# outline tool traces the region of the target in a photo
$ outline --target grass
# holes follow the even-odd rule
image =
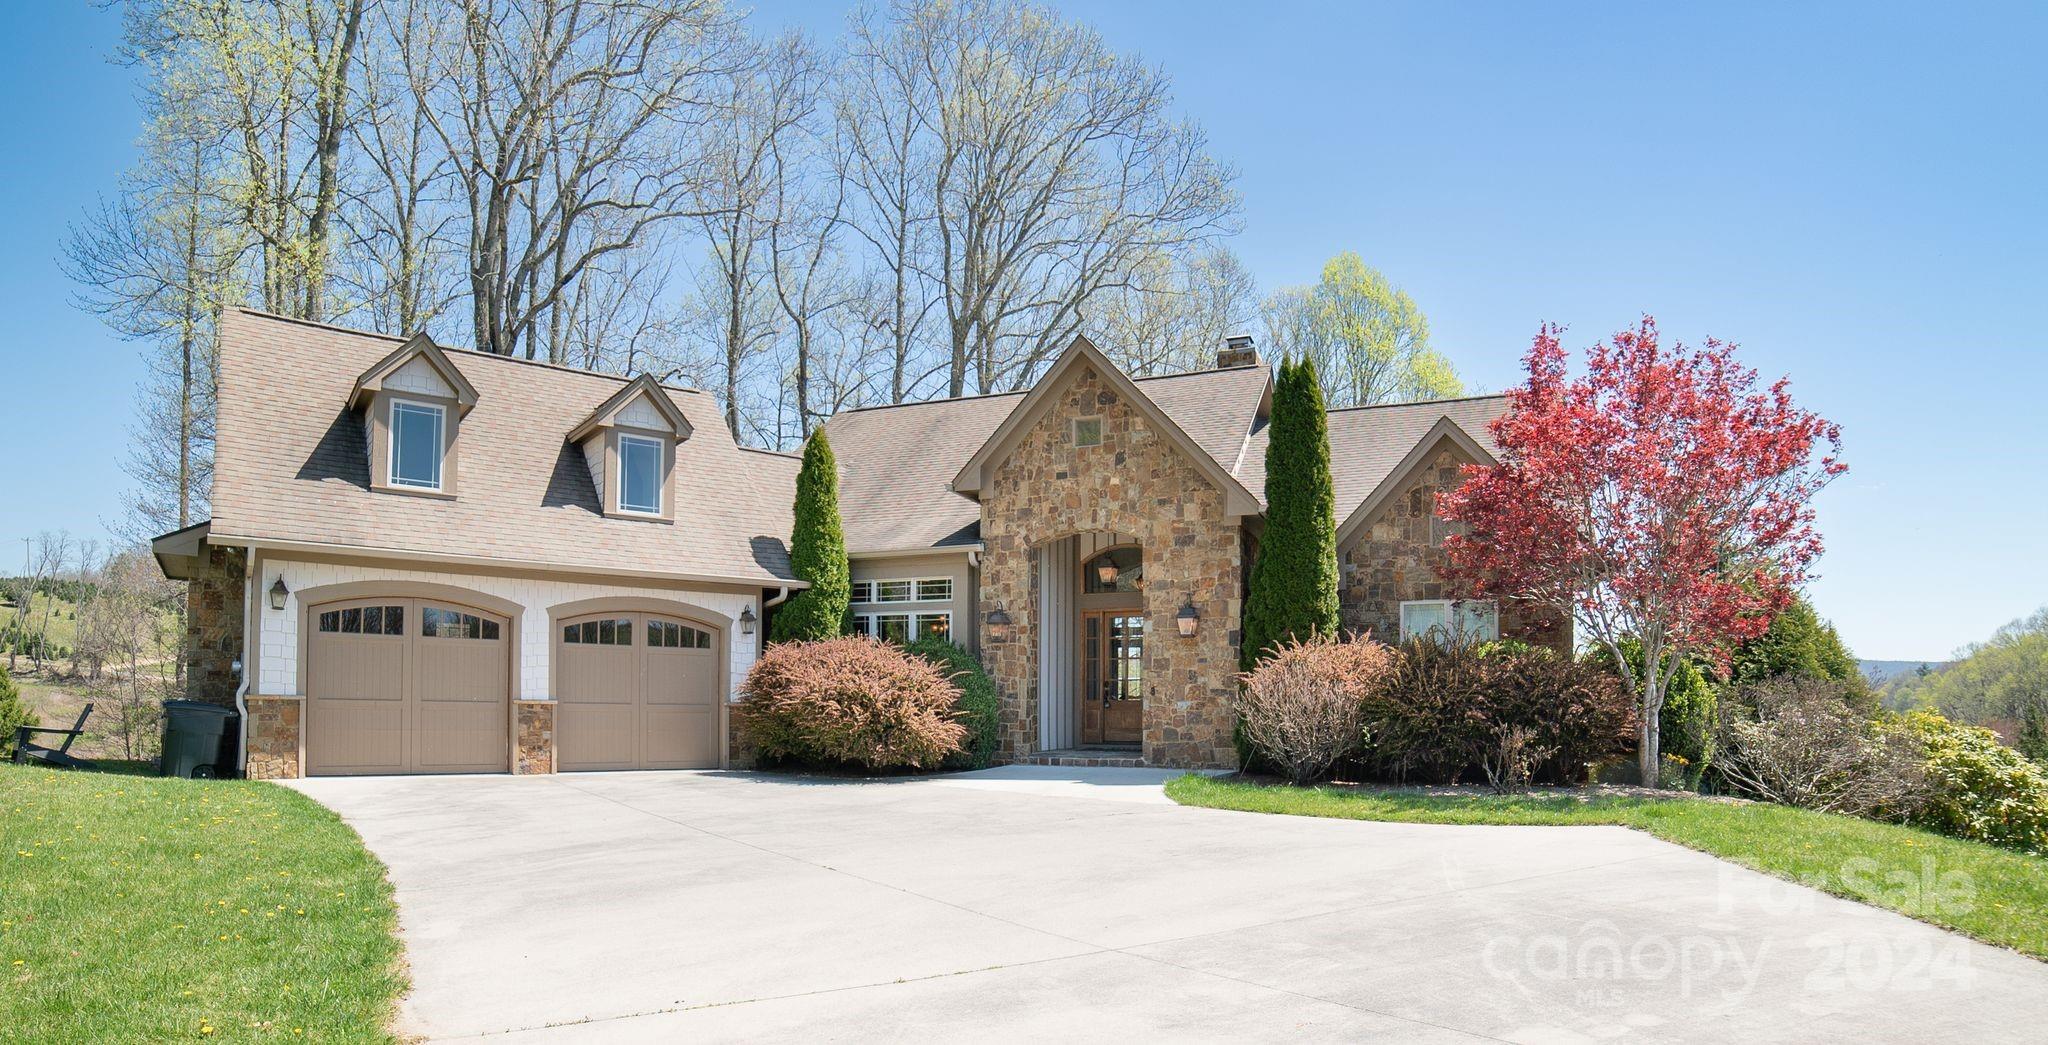
[[[292,790],[260,782],[179,780],[0,765],[0,1026],[9,1040],[156,1041],[171,1039],[389,1041],[395,1002],[406,986],[393,902],[383,868],[336,815]]]
[[[1882,907],[2038,958],[2048,960],[2048,859],[1906,827],[1767,804],[1709,801],[1690,797],[1429,795],[1398,790],[1338,787],[1298,788],[1191,775],[1167,783],[1166,794],[1182,804],[1252,812],[1414,823],[1481,825],[1619,825],[1836,895]]]

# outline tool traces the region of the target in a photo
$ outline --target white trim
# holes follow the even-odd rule
[[[652,516],[660,516],[663,510],[663,466],[667,450],[660,439],[620,432],[618,436],[618,510],[623,513]],[[656,454],[654,484],[655,503],[652,507],[628,505],[626,500],[627,484],[626,479],[627,447],[632,444],[640,444],[649,448]]]
[[[616,577],[690,584],[718,584],[759,588],[773,586],[800,590],[810,588],[809,582],[798,579],[783,579],[767,574],[749,576],[668,572],[534,560],[519,560],[500,557],[416,551],[384,547],[255,537],[233,534],[219,534],[211,543],[233,542],[271,550],[305,552],[353,557],[379,558],[438,565],[506,569],[553,574]]]
[[[908,641],[916,641],[919,637],[919,627],[924,621],[937,618],[944,618],[946,626],[942,637],[955,642],[959,641],[953,630],[954,614],[950,611],[936,611],[892,610],[854,614],[855,633],[882,639],[878,622],[881,618],[904,618]]]
[[[927,576],[871,578],[853,581],[851,602],[860,605],[907,606],[923,603],[952,602],[957,594],[954,578],[943,575],[925,575]],[[885,599],[880,597],[879,592],[882,584],[905,584],[909,586],[909,598]],[[947,593],[942,596],[926,596],[922,594],[922,585],[941,581],[947,585]],[[860,594],[863,588],[866,592],[865,598]]]
[[[1493,641],[1499,639],[1499,608],[1496,600],[1482,599],[1431,599],[1427,600],[1403,600],[1398,604],[1397,621],[1401,641],[1405,642],[1414,637],[1409,628],[1407,611],[1410,607],[1431,606],[1442,608],[1445,622],[1455,633],[1462,633],[1464,617],[1459,611],[1460,607],[1470,604],[1482,604],[1491,608],[1491,634],[1482,634],[1476,637],[1480,641]]]
[[[433,491],[442,491],[447,443],[447,408],[441,404],[426,402],[390,395],[389,411],[387,415],[387,474],[389,484],[395,487]],[[429,484],[402,477],[398,469],[399,451],[401,443],[398,420],[400,406],[434,414],[436,419],[433,482]]]

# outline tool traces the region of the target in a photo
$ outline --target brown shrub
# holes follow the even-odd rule
[[[1358,749],[1363,740],[1363,706],[1390,668],[1394,656],[1388,647],[1363,636],[1344,641],[1319,637],[1281,645],[1251,672],[1241,675],[1242,687],[1234,702],[1243,737],[1257,755],[1299,784],[1313,781]]]
[[[1402,645],[1383,683],[1366,699],[1364,767],[1370,775],[1434,783],[1454,783],[1476,767],[1497,790],[1516,789],[1539,777],[1556,783],[1582,780],[1585,765],[1624,751],[1634,731],[1634,707],[1613,675],[1592,664],[1523,645],[1420,638]]]
[[[967,733],[953,709],[961,694],[945,673],[928,661],[867,637],[847,637],[815,641],[784,642],[770,646],[750,671],[743,686],[742,734],[762,762],[880,770],[933,768],[960,750]]]
[[[1908,814],[1920,804],[1925,786],[1913,745],[1886,730],[1847,701],[1844,687],[1836,681],[1787,678],[1744,687],[1724,707],[1716,769],[1735,791],[1746,796],[1824,812],[1892,819]]]

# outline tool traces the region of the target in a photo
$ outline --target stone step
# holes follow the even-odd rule
[[[1142,768],[1147,765],[1140,753],[1109,750],[1083,750],[1036,752],[1015,760],[1017,764],[1043,766],[1086,768]]]

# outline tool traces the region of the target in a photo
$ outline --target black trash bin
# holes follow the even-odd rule
[[[226,777],[232,775],[235,763],[233,748],[238,714],[233,708],[199,701],[172,700],[164,702],[164,730],[160,772],[164,776],[192,778]]]

